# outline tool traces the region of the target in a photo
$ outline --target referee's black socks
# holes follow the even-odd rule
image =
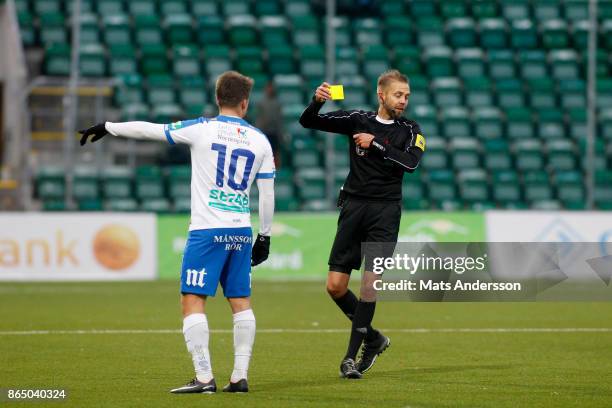
[[[349,320],[353,321],[359,302],[357,298],[351,290],[348,290],[344,295],[338,298],[333,298],[336,304],[349,319]],[[371,326],[372,318],[371,316],[366,327],[367,329],[367,333],[365,337],[365,341],[370,341],[374,340],[379,336],[379,332]],[[372,317],[373,316],[374,311],[372,309]],[[363,327],[362,325],[357,327]]]
[[[348,349],[345,358],[350,358],[355,360],[360,347],[364,339],[365,338],[369,328],[371,329],[370,325],[373,318],[376,304],[376,302],[369,302],[359,301],[356,308],[354,316],[352,320],[352,326]],[[377,331],[375,335],[379,335]]]

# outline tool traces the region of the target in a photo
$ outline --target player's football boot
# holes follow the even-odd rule
[[[170,392],[175,394],[188,393],[204,393],[208,394],[215,393],[217,389],[216,384],[214,379],[206,383],[201,382],[196,379],[194,379],[185,385],[171,390]]]
[[[354,359],[347,358],[342,361],[340,368],[340,377],[350,379],[360,379],[362,376],[360,372],[356,369]]]
[[[364,342],[362,349],[361,355],[357,362],[357,370],[362,374],[368,371],[374,364],[378,356],[384,352],[390,345],[390,339],[384,335],[380,334],[377,339],[371,342]]]
[[[248,391],[248,384],[246,379],[242,379],[235,383],[234,383],[230,381],[223,389],[223,392],[240,393],[247,393]]]

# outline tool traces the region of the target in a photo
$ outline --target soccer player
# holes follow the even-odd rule
[[[317,88],[312,101],[301,115],[300,122],[303,127],[346,135],[349,139],[350,171],[340,192],[338,204],[341,208],[337,230],[328,263],[327,291],[337,305],[353,323],[347,351],[340,367],[340,375],[345,378],[359,378],[372,367],[376,359],[390,344],[390,339],[371,327],[376,303],[376,291],[373,284],[382,277],[371,272],[371,266],[366,265],[361,284],[359,300],[348,288],[351,271],[361,267],[361,244],[366,242],[373,243],[396,243],[398,235],[401,213],[402,181],[405,172],[413,172],[417,167],[425,149],[425,140],[417,123],[402,116],[408,102],[410,91],[407,77],[396,70],[390,70],[381,74],[377,82],[378,110],[370,112],[358,110],[329,112],[325,114],[318,114],[321,107],[331,97],[329,84],[325,82]],[[356,356],[363,342],[361,357],[356,362]]]
[[[274,184],[275,170],[272,150],[266,136],[243,119],[247,111],[253,80],[234,71],[228,71],[219,76],[216,83],[216,99],[219,110],[218,117],[187,120],[165,125],[144,122],[102,123],[82,131],[81,145],[85,144],[89,136],[93,134],[92,143],[109,134],[131,138],[164,141],[171,144],[184,143],[190,147],[192,166],[191,193],[191,219],[181,272],[181,299],[183,318],[183,331],[187,348],[192,357],[196,377],[186,385],[173,389],[171,393],[215,393],[216,389],[209,349],[209,330],[205,309],[207,297],[214,296],[220,282],[233,314],[234,340],[234,368],[224,392],[248,392],[247,374],[255,335],[256,323],[250,302],[251,288],[251,267],[268,259],[271,227],[274,208]],[[253,246],[249,204],[249,193],[253,180],[257,180],[259,196],[260,231]]]

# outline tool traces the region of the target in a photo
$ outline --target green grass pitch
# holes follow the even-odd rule
[[[393,344],[362,380],[352,381],[338,379],[338,366],[347,346],[348,322],[326,295],[322,282],[254,282],[254,306],[258,328],[249,381],[252,392],[246,395],[170,395],[167,390],[191,380],[193,372],[180,329],[178,282],[153,282],[105,283],[0,283],[0,388],[67,388],[69,398],[52,406],[97,407],[236,407],[346,407],[368,406],[383,407],[612,407],[612,303],[425,303],[379,302],[374,323],[390,336]],[[233,356],[230,311],[223,297],[211,299],[208,306],[213,367],[218,385],[224,386],[231,372]],[[2,406],[44,406],[50,403],[9,403]]]

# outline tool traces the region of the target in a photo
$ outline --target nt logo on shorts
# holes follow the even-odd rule
[[[194,269],[188,269],[186,272],[187,275],[186,280],[186,285],[189,286],[195,286],[204,287],[205,285],[204,279],[207,273],[206,272],[204,268],[202,270],[198,271]]]

